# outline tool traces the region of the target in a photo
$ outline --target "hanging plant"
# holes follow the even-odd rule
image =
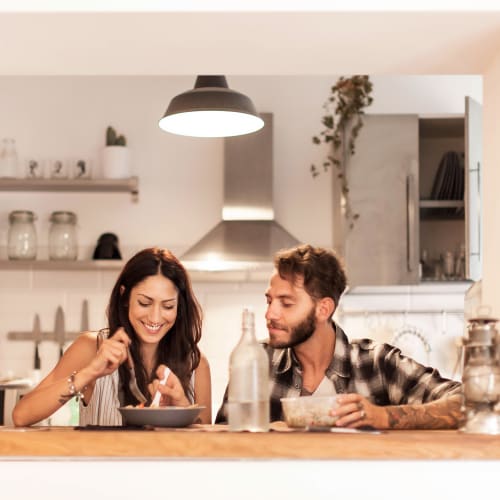
[[[372,104],[373,100],[371,94],[373,87],[368,75],[355,75],[349,78],[340,77],[335,85],[331,87],[330,95],[323,106],[325,113],[321,121],[324,128],[318,135],[312,138],[313,143],[317,145],[324,143],[332,145],[331,152],[322,163],[323,171],[327,172],[330,167],[335,166],[338,171],[337,175],[341,182],[341,188],[344,199],[345,216],[351,229],[355,220],[359,218],[359,214],[353,213],[349,201],[349,191],[345,169],[349,156],[355,155],[355,148],[356,140],[363,125],[362,116],[366,107]],[[313,163],[310,168],[313,177],[319,176],[321,170]]]

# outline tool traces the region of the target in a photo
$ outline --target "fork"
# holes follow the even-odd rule
[[[138,387],[135,372],[135,368],[132,356],[128,345],[127,347],[127,364],[130,371],[129,388],[131,392],[137,400],[141,403],[146,403],[147,399],[143,394]]]
[[[150,406],[153,407],[158,407],[161,397],[161,391],[157,390],[152,401]],[[164,375],[163,377],[159,383],[161,385],[165,385],[167,379],[171,371],[168,367],[165,367]]]

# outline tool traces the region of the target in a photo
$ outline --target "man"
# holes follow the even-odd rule
[[[338,408],[331,412],[338,417],[336,426],[351,427],[372,426],[379,429],[438,429],[458,427],[462,417],[460,383],[442,378],[437,370],[423,366],[402,354],[398,348],[385,344],[379,344],[367,339],[350,341],[340,327],[333,322],[332,316],[346,287],[346,277],[341,264],[332,251],[307,245],[303,245],[278,252],[274,259],[275,268],[266,292],[267,304],[266,320],[269,333],[268,343],[264,344],[270,358],[271,402],[271,421],[283,420],[280,398],[310,395],[325,395],[338,394]],[[217,416],[216,422],[225,421],[223,406]]]

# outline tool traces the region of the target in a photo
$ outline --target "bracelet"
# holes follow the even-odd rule
[[[71,375],[67,378],[68,387],[69,391],[69,398],[76,397],[76,401],[80,400],[84,401],[84,395],[82,391],[85,391],[87,388],[87,386],[83,387],[83,389],[81,390],[77,390],[74,384],[75,380],[76,371],[73,371]]]

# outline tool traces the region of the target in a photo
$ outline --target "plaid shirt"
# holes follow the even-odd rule
[[[426,367],[403,355],[399,349],[388,344],[380,344],[369,339],[349,340],[339,325],[335,325],[336,337],[334,355],[324,375],[332,382],[336,393],[358,393],[374,404],[382,406],[389,405],[420,404],[436,400],[447,394],[455,393],[460,390],[461,384],[442,377],[436,369]],[[263,342],[270,360],[270,387],[271,421],[283,420],[280,398],[287,397],[297,397],[301,395],[303,382],[301,366],[292,348],[275,349]],[[227,389],[223,404],[216,417],[217,424],[228,420],[223,410],[227,397]]]

